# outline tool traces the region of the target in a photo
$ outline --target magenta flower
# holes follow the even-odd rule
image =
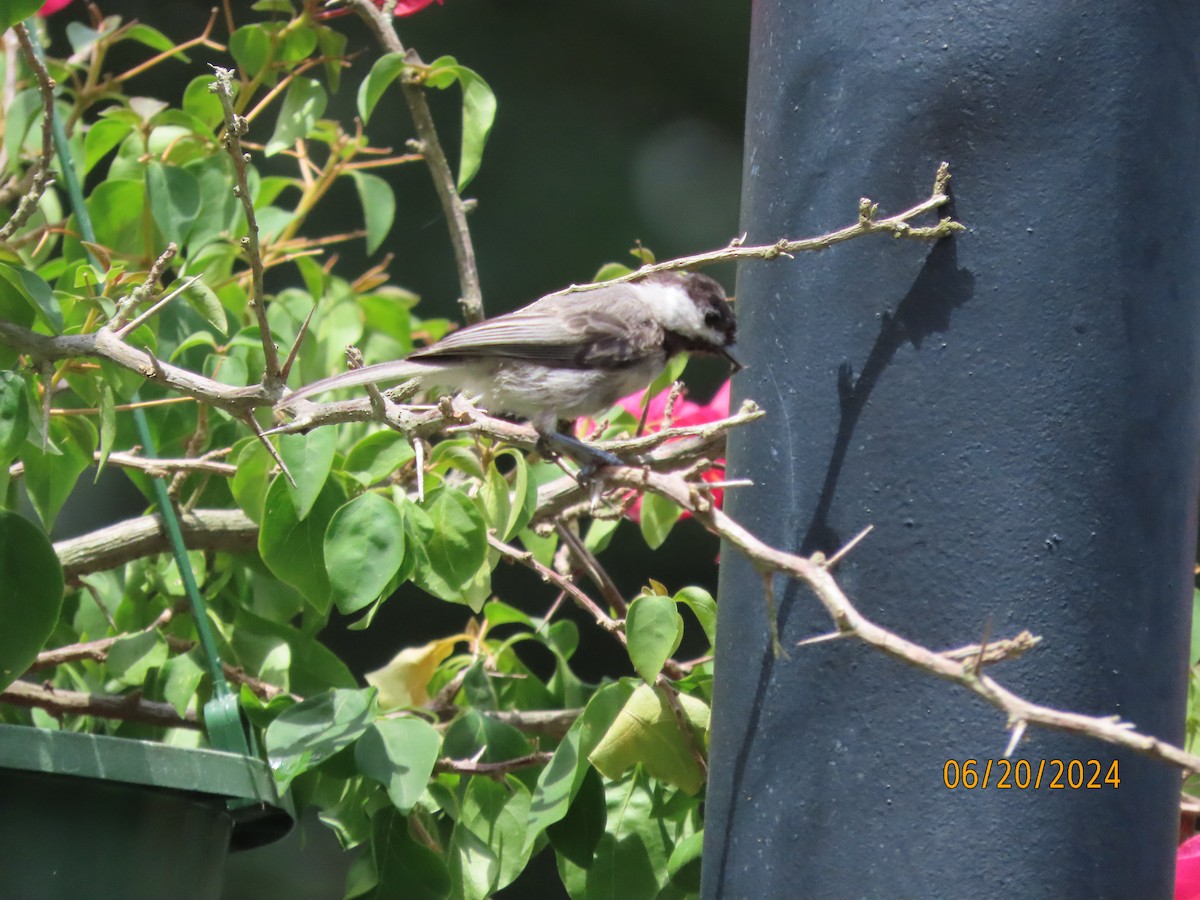
[[[41,17],[45,17],[56,13],[70,4],[73,0],[47,0],[36,14]]]
[[[1178,847],[1177,854],[1177,860],[1175,882],[1175,900],[1200,900],[1200,834],[1190,838]]]
[[[664,426],[681,427],[701,425],[728,417],[730,405],[730,382],[726,380],[707,404],[699,404],[682,397],[675,405],[670,423],[664,420],[670,389],[664,390],[650,399],[646,419],[646,432],[651,433],[661,430]],[[616,404],[640,420],[644,392],[638,392],[621,399]],[[716,483],[724,478],[724,460],[717,460],[713,467],[703,473],[703,480]],[[627,511],[627,515],[634,521],[639,521],[641,497]],[[715,504],[720,508],[723,498],[723,490],[715,487],[711,492]],[[595,423],[586,422],[581,423],[589,430]],[[682,516],[686,517],[691,514],[685,511]]]

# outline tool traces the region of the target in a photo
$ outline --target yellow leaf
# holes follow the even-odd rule
[[[382,668],[366,674],[366,681],[378,690],[380,707],[386,709],[424,705],[428,700],[428,685],[436,669],[452,653],[456,642],[471,639],[467,634],[457,634],[430,642],[422,646],[404,649]]]

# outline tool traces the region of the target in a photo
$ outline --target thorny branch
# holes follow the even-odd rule
[[[974,692],[1005,713],[1014,738],[1007,749],[1007,756],[1030,724],[1084,735],[1121,746],[1170,763],[1188,772],[1200,772],[1200,758],[1157,738],[1137,732],[1134,725],[1113,716],[1088,716],[1036,704],[1007,690],[983,671],[983,663],[1016,657],[1038,640],[1024,631],[1007,643],[998,641],[983,647],[962,648],[940,653],[906,639],[866,618],[852,603],[834,579],[827,561],[819,555],[804,557],[774,548],[759,540],[697,490],[697,486],[678,474],[665,474],[630,468],[602,470],[600,475],[612,485],[650,491],[691,512],[700,523],[751,559],[761,571],[782,573],[807,585],[828,613],[840,635],[856,638],[888,655]]]
[[[815,237],[795,240],[783,239],[768,245],[744,246],[745,236],[733,240],[724,248],[644,266],[626,275],[604,281],[570,286],[570,291],[585,291],[612,284],[637,280],[658,272],[700,268],[718,263],[748,259],[774,260],[782,256],[791,258],[795,253],[822,250],[852,239],[871,234],[884,233],[900,238],[934,241],[964,230],[964,226],[949,218],[943,218],[934,226],[912,226],[909,222],[925,213],[933,211],[949,202],[949,164],[942,161],[936,175],[932,193],[928,199],[900,213],[881,219],[877,218],[879,205],[864,197],[860,200],[858,222],[838,230]]]
[[[247,169],[249,154],[242,148],[241,137],[248,129],[246,119],[234,111],[233,70],[214,66],[215,80],[209,89],[218,96],[225,116],[226,128],[224,138],[225,146],[233,162],[236,180],[234,191],[242,205],[247,224],[247,236],[243,240],[252,274],[252,288],[250,302],[258,321],[265,358],[264,384],[269,387],[278,383],[281,370],[277,350],[272,340],[265,307],[264,270],[260,246],[258,226],[248,182]]]

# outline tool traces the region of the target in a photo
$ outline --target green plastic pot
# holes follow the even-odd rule
[[[223,752],[172,747],[141,741],[0,724],[0,897],[18,900],[76,900],[80,898],[119,897],[123,900],[216,900],[220,895],[225,856],[230,849],[247,849],[279,839],[289,831],[294,820],[290,808],[278,799],[268,766],[259,759]]]

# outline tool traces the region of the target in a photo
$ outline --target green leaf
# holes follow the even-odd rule
[[[413,579],[422,588],[435,596],[451,601],[473,604],[477,599],[480,604],[487,597],[477,598],[470,589],[487,556],[487,530],[482,515],[470,498],[456,490],[446,489],[425,509],[410,503],[405,509],[405,522],[409,528],[417,563]]]
[[[294,777],[317,766],[359,738],[373,723],[373,688],[357,689],[335,689],[307,699],[283,712],[266,730],[264,740],[270,763],[280,790],[284,790]]]
[[[511,448],[497,453],[495,459],[506,456],[512,460],[513,468],[508,477],[501,475],[494,460],[480,489],[479,495],[489,526],[494,528],[501,540],[508,540],[528,523],[536,506],[537,496],[537,484],[530,476],[528,465],[523,455]]]
[[[187,653],[173,656],[162,666],[163,688],[163,696],[181,716],[192,706],[201,682],[205,674],[205,669],[199,660],[202,652],[198,647]]]
[[[229,48],[231,54],[244,74],[251,77],[255,76],[266,67],[271,53],[271,43],[268,35],[261,25],[249,25],[238,28],[230,37]],[[209,77],[208,82],[212,83],[213,79]]]
[[[650,549],[657,549],[664,543],[671,530],[681,515],[681,509],[671,501],[657,495],[648,492],[643,495],[640,510],[639,525],[643,537]]]
[[[358,112],[364,124],[368,124],[376,105],[386,89],[403,71],[407,64],[403,53],[387,53],[376,60],[367,76],[360,85],[357,97]]]
[[[259,551],[265,564],[282,581],[296,589],[320,614],[328,611],[331,599],[323,552],[324,534],[330,520],[346,498],[335,480],[329,480],[321,490],[307,516],[302,521],[298,515],[289,486],[280,474],[271,483],[264,501],[263,515],[258,542]]]
[[[481,165],[483,150],[494,121],[497,105],[495,95],[485,81],[476,72],[461,66],[459,79],[463,89],[463,105],[462,126],[463,138],[457,188],[460,192],[464,190],[477,173]]]
[[[468,781],[451,841],[451,873],[463,887],[463,897],[484,900],[510,884],[523,870],[530,856],[530,849],[525,846],[530,799],[529,791],[522,782],[512,776],[499,780],[476,776]],[[478,854],[477,848],[485,850]]]
[[[565,816],[560,820],[549,825],[546,832],[556,852],[579,866],[586,868],[591,864],[597,845],[604,834],[607,816],[604,782],[594,768],[586,767],[581,785]]]
[[[371,433],[354,445],[347,456],[344,465],[344,470],[363,486],[369,486],[385,479],[401,466],[413,458],[415,453],[411,445],[405,437],[392,430]]]
[[[1194,589],[1192,626],[1191,637],[1191,646],[1189,664],[1193,666],[1200,661],[1200,589]]]
[[[114,445],[117,429],[117,419],[115,407],[116,401],[112,385],[105,376],[96,380],[97,394],[97,404],[99,412],[99,458],[97,462],[96,480],[100,475]]]
[[[199,213],[201,205],[200,183],[196,176],[187,170],[176,166],[166,166],[156,160],[151,160],[146,166],[145,175],[147,192],[153,217],[164,237],[182,247]]]
[[[260,442],[253,438],[248,438],[236,444],[230,459],[238,467],[230,483],[230,488],[235,500],[248,517],[257,524],[261,523],[265,498],[270,482],[270,470],[274,463],[266,449]]]
[[[26,490],[34,507],[46,528],[50,528],[82,472],[92,463],[94,451],[97,445],[96,428],[84,417],[73,416],[51,420],[50,436],[60,453],[46,452],[30,447],[24,453]]]
[[[287,482],[299,519],[305,519],[329,476],[336,447],[337,434],[333,428],[319,428],[304,434],[289,434],[280,436],[278,444],[279,453],[296,482],[295,488]]]
[[[342,614],[350,614],[370,604],[381,596],[404,561],[404,528],[402,515],[396,505],[375,493],[365,493],[341,507],[333,516],[324,535],[324,555],[334,604]]]
[[[0,511],[0,622],[5,623],[0,630],[0,690],[25,672],[54,630],[63,601],[64,576],[61,565],[47,536],[33,523],[16,513]]]
[[[133,127],[130,123],[114,119],[100,119],[88,128],[85,139],[84,174],[88,173],[97,163],[120,143],[129,134]]]
[[[528,754],[532,749],[526,737],[513,726],[475,711],[468,711],[454,721],[446,731],[443,738],[443,754],[452,758],[470,758],[485,762],[499,762]]]
[[[425,76],[425,84],[443,90],[457,81],[462,88],[463,100],[462,123],[462,145],[457,188],[461,193],[478,172],[481,163],[483,150],[494,120],[497,106],[494,94],[484,79],[474,71],[457,63],[454,57],[444,55],[430,64]]]
[[[403,898],[407,900],[442,900],[449,896],[451,888],[450,878],[443,859],[423,844],[418,843],[409,835],[407,819],[391,806],[377,812],[372,818],[372,838],[371,845],[377,880],[376,898]]]
[[[394,806],[402,813],[408,813],[420,798],[431,775],[441,747],[441,736],[433,726],[417,717],[378,720],[359,738],[355,748],[355,758],[361,773],[384,785]]]
[[[0,4],[0,32],[5,31],[12,26],[35,14],[43,6],[44,0],[6,0],[5,4]]]
[[[149,671],[161,667],[168,659],[168,649],[165,639],[156,631],[138,633],[120,638],[109,649],[107,661],[109,673],[121,683],[128,686],[140,686],[144,682]]]
[[[717,609],[716,602],[710,593],[702,588],[692,586],[684,588],[677,593],[674,598],[677,603],[684,603],[690,608],[698,621],[706,636],[710,645],[715,646],[715,636],[717,617]]]
[[[650,775],[693,795],[704,785],[705,775],[693,753],[695,748],[705,748],[710,708],[702,701],[688,694],[677,694],[677,700],[691,731],[690,737],[682,733],[670,705],[660,689],[642,683],[633,693],[604,737],[587,758],[608,779],[617,780],[629,768],[640,763]]]
[[[616,719],[635,689],[630,681],[623,681],[600,688],[591,698],[580,717],[570,728],[539,777],[531,805],[530,824],[527,841],[531,841],[542,831],[565,816],[589,769],[588,757]]]
[[[224,116],[219,97],[209,89],[213,81],[212,75],[198,75],[189,82],[184,92],[182,100],[182,109],[209,128],[214,129],[223,123]]]
[[[666,661],[678,647],[683,635],[683,622],[673,598],[659,595],[642,594],[633,600],[629,607],[626,622],[628,652],[635,669],[647,683],[653,683]]]
[[[140,23],[136,23],[129,26],[123,33],[124,39],[132,39],[161,52],[168,52],[175,48],[174,42],[164,34],[153,27]],[[173,54],[186,62],[187,57],[183,52]]]
[[[559,872],[568,894],[576,900],[629,900],[633,898],[662,898],[688,896],[671,889],[668,862],[674,848],[698,830],[698,802],[679,803],[664,787],[640,776],[606,785],[606,831],[587,867],[580,867],[562,856],[558,858]]]
[[[322,25],[317,27],[317,40],[321,53],[325,58],[325,76],[330,89],[335,94],[339,92],[342,69],[342,59],[345,55],[347,36],[327,26]]]
[[[374,253],[386,238],[393,224],[396,206],[395,196],[389,183],[381,177],[353,169],[350,174],[354,182],[365,217],[367,254]]]
[[[25,441],[28,431],[30,418],[24,379],[14,371],[0,371],[0,466],[7,468],[8,464],[16,457]]]
[[[114,253],[132,258],[140,258],[146,253],[145,223],[143,214],[146,194],[143,180],[111,178],[100,183],[87,199],[87,205],[96,233],[96,242]]]
[[[702,830],[690,835],[674,846],[668,861],[667,870],[671,880],[676,886],[691,893],[698,894],[700,887],[700,865],[704,834]]]
[[[220,333],[225,334],[228,326],[224,308],[218,295],[201,279],[193,282],[183,289],[182,295],[191,307]]]
[[[27,303],[32,310],[57,334],[63,330],[63,321],[62,312],[49,284],[32,271],[23,267],[15,267],[0,263],[0,291],[10,291]]]
[[[297,140],[308,136],[325,109],[327,97],[324,87],[316,80],[305,78],[295,78],[289,87],[280,108],[274,132],[265,149],[265,155],[269,157],[293,146]]]
[[[283,62],[290,63],[297,63],[307,58],[317,48],[317,37],[313,28],[300,26],[294,23],[283,31],[283,38],[278,47],[278,59]]]

